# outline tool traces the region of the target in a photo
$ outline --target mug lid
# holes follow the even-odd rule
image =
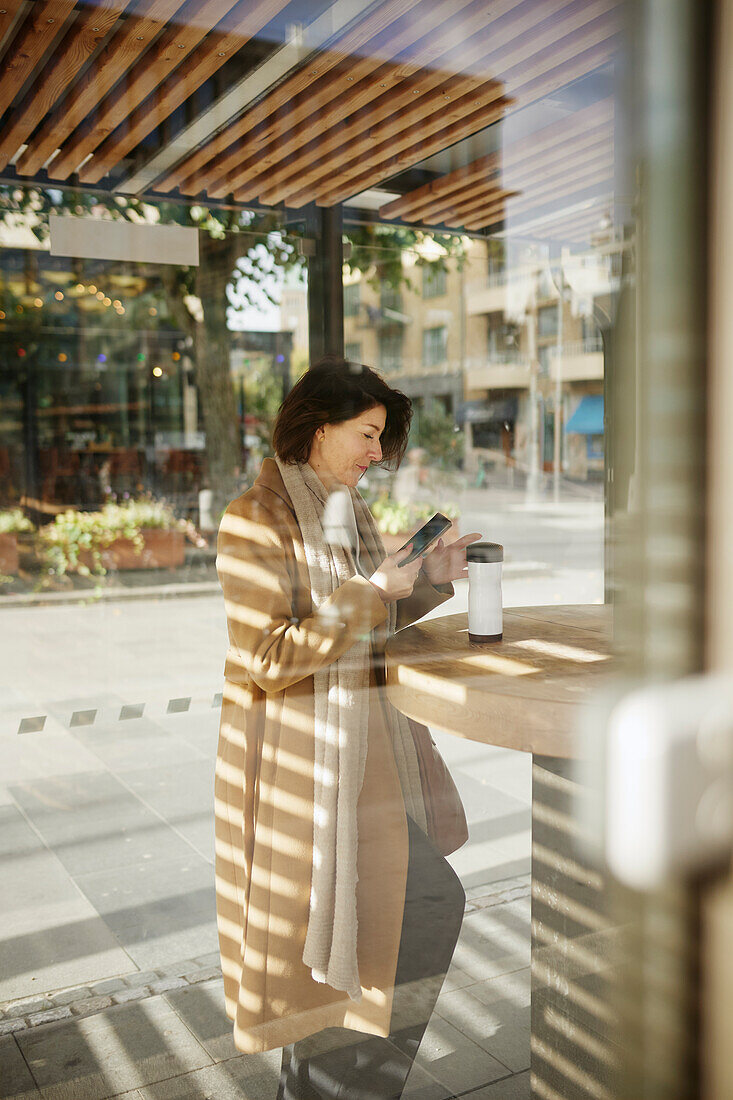
[[[477,542],[468,546],[466,552],[467,562],[493,563],[502,562],[504,556],[502,544],[487,542]]]

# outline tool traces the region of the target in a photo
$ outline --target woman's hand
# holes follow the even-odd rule
[[[442,585],[467,576],[466,547],[470,544],[481,540],[482,534],[474,532],[459,539],[451,544],[445,545],[441,537],[422,562],[423,568],[428,579],[433,585]]]
[[[399,563],[408,557],[412,548],[412,542],[404,548],[392,555],[387,556],[369,580],[385,603],[404,598],[411,595],[414,585],[423,563],[420,557],[400,568]]]

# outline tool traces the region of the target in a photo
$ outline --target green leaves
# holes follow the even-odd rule
[[[7,534],[25,532],[34,530],[34,526],[20,508],[5,510],[0,510],[0,534]]]
[[[132,542],[140,554],[144,547],[143,530],[152,528],[168,530],[175,528],[186,529],[186,522],[177,519],[171,508],[163,502],[147,499],[117,503],[109,502],[98,512],[83,512],[71,509],[57,515],[52,523],[40,529],[38,533],[38,544],[40,557],[51,571],[57,575],[75,572],[85,576],[93,574],[101,576],[106,574],[101,552],[117,538],[125,538]]]

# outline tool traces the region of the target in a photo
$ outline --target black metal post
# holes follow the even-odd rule
[[[308,241],[313,242],[310,247],[308,269],[309,357],[311,364],[327,354],[344,356],[343,291],[342,273],[343,269],[343,211],[341,206],[319,208],[314,205],[306,212],[306,232]]]

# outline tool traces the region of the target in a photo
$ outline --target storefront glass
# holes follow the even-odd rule
[[[460,671],[440,677],[413,654],[399,673],[425,704],[443,707],[432,731],[456,778],[467,812],[470,840],[449,858],[467,896],[463,932],[406,1094],[431,1096],[529,1097],[532,1058],[535,1096],[573,1098],[616,1062],[604,1015],[610,966],[592,950],[565,1006],[554,996],[573,968],[541,954],[547,942],[608,928],[602,893],[587,906],[585,856],[569,851],[563,823],[573,820],[569,712],[585,691],[581,674],[605,669],[612,643],[604,599],[613,586],[604,546],[613,462],[607,428],[619,291],[632,270],[635,217],[622,78],[628,46],[622,6],[612,0],[467,0],[137,2],[36,1],[0,9],[0,540],[1,653],[6,700],[0,718],[7,759],[0,806],[11,836],[0,952],[0,1001],[25,1034],[12,1040],[30,1068],[29,1092],[77,1071],[99,1099],[209,1068],[215,1076],[180,1087],[224,1096],[251,1076],[274,1098],[282,1043],[266,1038],[253,1061],[224,1013],[213,865],[254,784],[273,904],[252,912],[251,943],[272,915],[271,974],[283,974],[302,927],[278,910],[300,895],[304,844],[300,810],[266,825],[284,790],[300,797],[317,767],[302,747],[300,702],[282,704],[282,740],[258,746],[228,783],[242,797],[235,807],[212,794],[220,715],[236,750],[248,739],[226,715],[247,684],[222,673],[228,630],[216,568],[216,535],[225,507],[252,487],[272,450],[272,429],[282,400],[324,352],[374,368],[413,404],[403,465],[375,462],[359,484],[389,554],[438,509],[452,521],[451,540],[474,532],[503,547],[503,594],[511,652],[467,649],[468,579],[461,573],[445,603],[434,592],[425,623],[440,620],[466,650]],[[156,1015],[150,1043],[169,1060],[147,1059],[143,1075],[107,1072],[94,1039],[115,996],[120,1010],[109,1026],[119,1039],[130,994]],[[261,587],[229,618],[230,662],[237,663],[236,625],[257,623],[303,562],[278,569],[280,543],[273,537],[256,565]],[[219,899],[223,940],[244,911],[240,875],[262,885],[249,837]],[[71,1055],[33,1054],[34,1014],[63,1006]],[[389,818],[395,768],[366,783],[376,836]],[[398,913],[406,887],[397,856],[378,917]],[[532,930],[530,923],[531,807],[538,817]],[[388,998],[379,974],[366,1001],[381,1022]],[[269,990],[268,1010],[298,1018],[300,1005]],[[545,673],[561,661],[560,699],[542,694]],[[225,583],[246,573],[225,551],[219,561]],[[195,1037],[191,1060],[170,1052],[184,1032]],[[302,622],[294,604],[278,624],[292,635]],[[122,1038],[115,1048],[121,1065],[136,1061]],[[241,1013],[252,1012],[253,992],[242,986]],[[275,764],[276,779],[260,781],[262,762]],[[377,854],[399,856],[402,834]],[[285,852],[289,874],[271,870]],[[29,852],[41,870],[28,881]]]

